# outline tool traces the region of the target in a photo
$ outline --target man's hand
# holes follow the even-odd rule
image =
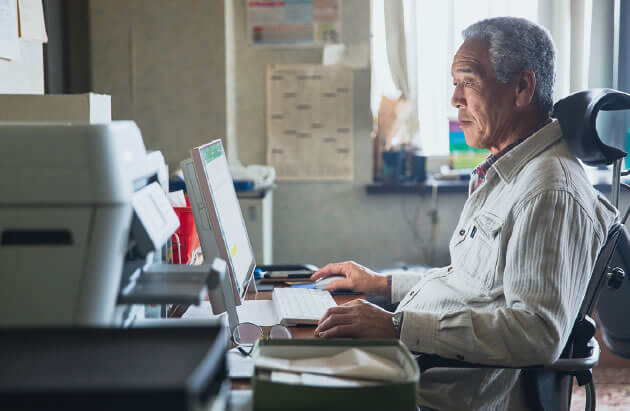
[[[336,263],[328,264],[316,272],[311,276],[311,280],[317,280],[339,275],[347,277],[344,279],[340,279],[332,282],[326,285],[325,289],[329,291],[343,289],[348,289],[353,291],[378,295],[386,296],[387,292],[387,277],[378,275],[373,271],[360,265],[353,261],[349,261],[341,263]]]
[[[326,313],[319,322],[314,335],[324,338],[349,337],[362,338],[396,338],[396,332],[393,325],[392,320],[393,313],[387,311],[362,299],[354,300],[340,306],[329,308]]]

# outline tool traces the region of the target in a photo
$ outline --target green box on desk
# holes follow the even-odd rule
[[[298,359],[330,356],[350,348],[360,348],[388,359],[396,363],[406,370],[408,376],[405,380],[364,387],[328,387],[274,382],[269,379],[261,378],[255,369],[253,378],[254,406],[255,411],[274,410],[337,410],[341,411],[360,410],[386,410],[417,411],[416,396],[420,373],[416,360],[405,346],[398,340],[360,340],[338,339],[327,340],[311,339],[294,339],[292,340],[259,340],[255,347],[252,356],[269,355],[277,358]]]

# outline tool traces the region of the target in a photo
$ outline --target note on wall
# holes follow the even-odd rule
[[[353,88],[353,74],[350,68],[338,66],[306,65],[268,65],[267,70],[267,155],[268,163],[276,168],[278,180],[352,180],[354,176]]]
[[[249,41],[251,45],[305,45],[337,43],[341,41],[341,0],[286,0],[280,1],[248,0],[247,5],[248,24],[247,25]]]
[[[19,33],[21,38],[27,40],[33,40],[40,41],[44,43],[48,41],[45,24],[42,2],[42,0],[18,0],[19,26]]]
[[[0,59],[17,60],[20,58],[20,51],[18,39],[18,23],[17,4],[16,0],[0,0]]]

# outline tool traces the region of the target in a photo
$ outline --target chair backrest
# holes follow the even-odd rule
[[[624,225],[620,223],[615,223],[609,230],[606,241],[600,252],[594,265],[594,267],[577,319],[578,321],[591,314],[597,305],[601,293],[607,283],[608,275],[615,267],[611,267],[611,262],[614,256],[620,252],[619,246],[626,243],[619,240],[623,237],[627,237],[628,233]],[[620,268],[625,270],[625,266]]]
[[[625,229],[619,235],[616,251],[611,260],[611,267],[618,267],[624,270],[626,274],[626,278],[621,284],[617,283],[618,289],[612,289],[604,288],[601,293],[601,297],[596,307],[597,316],[603,338],[604,344],[615,354],[626,358],[630,358],[630,322],[627,317],[626,313],[630,312],[630,279],[628,276],[630,269],[630,236]]]
[[[551,116],[558,119],[565,139],[574,155],[588,165],[594,166],[604,164],[611,164],[615,161],[626,156],[626,152],[621,148],[603,142],[596,131],[596,119],[599,111],[624,110],[630,109],[630,94],[616,90],[603,88],[587,90],[574,93],[560,100],[554,104]]]
[[[597,116],[600,110],[630,110],[630,94],[612,89],[593,89],[574,93],[558,101],[553,107],[552,116],[558,119],[563,135],[573,154],[586,164],[593,166],[614,164],[611,198],[614,205],[618,206],[622,157],[627,155],[623,146],[612,142],[604,143],[598,134],[596,126]],[[630,244],[628,232],[622,224],[614,224],[609,230],[607,239],[597,258],[587,290],[570,338],[562,356],[579,356],[588,353],[587,344],[595,330],[594,324],[588,317],[597,307],[600,295],[608,292],[605,286],[609,281],[608,277],[615,267],[609,267],[614,256],[614,265],[626,271],[630,263],[630,258],[626,257]],[[604,322],[602,329],[607,329]],[[630,336],[630,326],[627,334]]]

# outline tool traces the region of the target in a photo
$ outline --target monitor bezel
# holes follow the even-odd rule
[[[244,300],[256,266],[255,257],[249,236],[242,213],[240,213],[243,226],[246,236],[249,249],[252,259],[250,266],[248,268],[244,283],[237,286],[238,280],[230,254],[225,240],[223,237],[217,209],[214,200],[214,194],[211,190],[204,162],[201,155],[202,150],[215,145],[220,145],[223,155],[227,159],[221,139],[217,139],[203,145],[196,147],[191,150],[191,156],[205,207],[207,211],[217,247],[222,258],[226,261],[231,280],[236,305],[240,305],[242,300]],[[240,295],[238,291],[239,287],[241,290]]]

